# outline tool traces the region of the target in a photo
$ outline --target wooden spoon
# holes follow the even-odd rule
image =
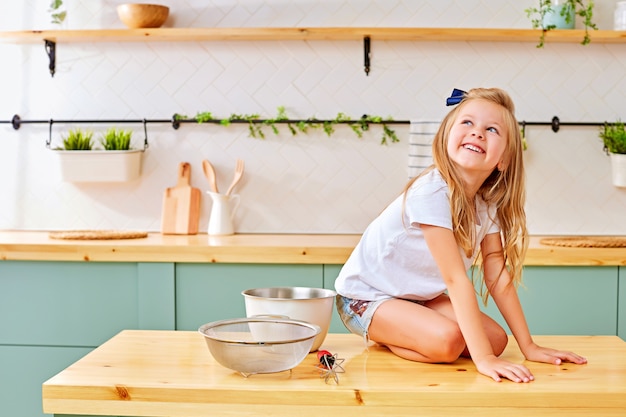
[[[244,161],[240,159],[238,159],[236,163],[236,166],[233,180],[226,193],[226,195],[230,195],[236,185],[238,184],[242,177],[244,172]]]
[[[213,166],[209,161],[205,159],[205,160],[202,161],[203,170],[205,175],[209,183],[211,189],[214,193],[218,193],[218,189],[215,170]]]

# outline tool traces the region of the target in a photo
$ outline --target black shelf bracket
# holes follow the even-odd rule
[[[367,77],[369,75],[370,71],[371,48],[371,39],[369,36],[365,36],[364,39],[364,71]]]
[[[56,42],[48,40],[44,40],[45,44],[45,49],[49,59],[49,70],[52,77],[54,76],[56,68]]]

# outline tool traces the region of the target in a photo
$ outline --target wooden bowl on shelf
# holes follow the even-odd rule
[[[130,29],[143,28],[157,28],[162,26],[166,20],[169,14],[169,7],[155,4],[149,4],[129,3],[120,5],[117,8],[118,15],[121,21]]]

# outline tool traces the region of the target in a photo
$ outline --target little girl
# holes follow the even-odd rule
[[[352,332],[385,346],[401,358],[428,363],[450,363],[462,356],[471,357],[478,371],[498,382],[503,377],[516,382],[529,382],[535,379],[528,368],[499,358],[509,340],[505,330],[492,319],[480,311],[474,287],[467,274],[473,265],[481,276],[481,292],[485,300],[490,294],[505,319],[526,359],[533,361],[560,364],[563,360],[583,365],[587,360],[577,354],[538,346],[532,339],[517,295],[528,238],[524,208],[525,198],[522,142],[512,100],[503,90],[477,88],[466,92],[455,90],[447,105],[459,104],[446,115],[433,141],[433,165],[407,184],[403,193],[384,210],[368,227],[336,280],[337,308],[346,327]]]

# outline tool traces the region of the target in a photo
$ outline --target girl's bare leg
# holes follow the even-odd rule
[[[409,360],[430,363],[447,363],[455,361],[459,356],[469,356],[463,337],[457,323],[449,297],[444,294],[422,305],[404,300],[396,299],[390,300],[384,303],[376,310],[369,328],[369,335],[370,339],[386,346],[395,354]],[[508,338],[504,330],[492,319],[483,313],[483,325],[496,355],[500,355],[506,346]]]

